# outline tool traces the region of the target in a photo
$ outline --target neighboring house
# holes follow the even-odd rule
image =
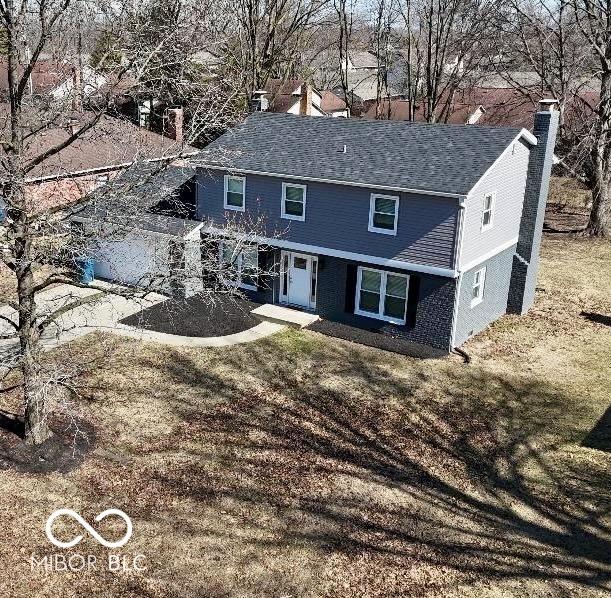
[[[348,71],[347,76],[347,90],[360,98],[366,102],[378,99],[378,78],[377,69],[361,69],[359,70]],[[392,86],[385,87],[382,85],[380,89],[380,97],[385,98],[393,98],[401,96]]]
[[[542,229],[558,115],[551,100],[535,114],[534,136],[525,129],[338,119],[309,119],[291,115],[257,113],[207,147],[198,157],[197,219],[204,222],[203,231],[223,245],[232,241],[223,234],[225,223],[243,218],[261,220],[267,226],[245,259],[273,266],[278,276],[253,281],[251,276],[239,280],[256,300],[295,306],[362,329],[388,334],[449,351],[507,312],[524,313],[533,302]]]
[[[27,93],[32,96],[50,98],[60,101],[71,97],[75,84],[80,84],[84,98],[92,95],[98,91],[106,84],[107,80],[105,76],[86,64],[80,70],[72,63],[68,61],[62,61],[46,58],[37,61],[28,82]],[[3,58],[0,62],[0,93],[5,100],[8,96],[8,63]]]
[[[350,116],[350,112],[345,100],[340,97],[330,90],[326,90],[322,92],[321,107],[326,114],[333,117],[340,117],[347,118]]]
[[[103,115],[95,125],[62,150],[48,158],[28,174],[28,198],[33,212],[73,203],[110,179],[134,162],[145,160],[168,160],[180,154],[193,155],[196,150],[188,146],[184,147],[179,142],[139,127],[126,120]],[[29,141],[28,146],[34,155],[65,143],[75,131],[93,116],[86,112],[66,117],[63,127],[56,124],[38,131]],[[0,104],[0,113],[4,127],[8,126],[8,107]],[[4,176],[0,167],[0,182]],[[35,113],[31,118],[36,122]]]
[[[344,69],[348,71],[377,70],[379,65],[376,55],[368,51],[350,50],[344,60]]]
[[[284,113],[299,115],[327,116],[321,106],[322,100],[322,94],[314,88],[305,80],[291,80],[283,81],[276,79],[270,79],[263,90],[256,90],[250,103],[253,111]]]

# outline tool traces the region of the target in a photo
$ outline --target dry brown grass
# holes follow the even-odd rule
[[[74,359],[97,357],[100,365],[86,377],[87,399],[80,402],[79,413],[97,427],[97,450],[70,474],[31,476],[1,471],[0,596],[54,596],[229,596],[233,597],[378,596],[477,597],[604,596],[610,584],[610,454],[582,447],[580,443],[609,405],[611,366],[611,327],[580,317],[582,311],[611,315],[611,244],[584,240],[547,240],[536,308],[525,318],[507,317],[466,345],[474,360],[467,366],[455,357],[436,361],[418,361],[306,332],[288,332],[259,343],[218,350],[179,350],[95,335],[63,350]],[[42,530],[48,514],[60,507],[74,508],[89,520],[108,507],[122,508],[134,519],[134,537],[121,552],[147,554],[147,569],[144,573],[31,574],[29,555],[52,552]],[[101,556],[105,553],[88,537],[78,548]]]
[[[579,231],[587,225],[591,200],[591,191],[584,185],[575,179],[568,177],[552,177],[550,187],[546,213],[545,223],[549,230],[556,232]]]

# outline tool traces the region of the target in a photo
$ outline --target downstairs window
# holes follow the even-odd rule
[[[221,244],[220,259],[222,271],[220,276],[226,281],[235,284],[240,287],[251,290],[257,290],[258,286],[258,247],[255,245],[245,245],[240,247],[234,242],[224,242]]]
[[[402,325],[406,323],[407,292],[409,277],[406,275],[366,268],[359,266],[357,276],[356,303],[355,314],[375,318]]]

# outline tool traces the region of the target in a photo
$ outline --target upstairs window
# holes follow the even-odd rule
[[[282,183],[282,193],[281,216],[283,218],[292,220],[305,221],[306,197],[306,186],[304,185],[287,183]]]
[[[476,271],[474,275],[473,282],[472,292],[471,307],[477,305],[483,301],[484,293],[484,287],[485,281],[486,269],[485,267]]]
[[[385,234],[396,235],[398,215],[399,199],[397,196],[391,196],[376,194],[371,194],[370,203],[369,224],[368,231]]]
[[[494,196],[495,195],[491,193],[487,193],[484,197],[482,219],[481,230],[483,231],[492,227],[493,223]]]
[[[220,259],[222,271],[222,277],[224,281],[246,289],[257,290],[258,276],[258,247],[255,245],[246,245],[239,248],[235,242],[222,242]]]
[[[355,313],[401,325],[405,324],[405,318],[407,298],[408,276],[374,269],[359,267],[357,276],[356,305]]]
[[[240,211],[244,211],[245,207],[245,177],[226,175],[224,178],[224,208],[227,209]]]

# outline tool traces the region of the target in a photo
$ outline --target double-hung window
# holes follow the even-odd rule
[[[372,194],[370,201],[369,223],[368,230],[374,232],[385,234],[396,235],[397,229],[398,212],[399,204],[399,197],[395,196],[390,196],[378,194]]]
[[[355,314],[383,320],[397,324],[405,324],[406,320],[407,289],[409,276],[367,268],[359,267],[357,277],[356,300]]]
[[[483,231],[488,229],[492,227],[493,223],[494,193],[486,193],[484,197],[482,217],[481,230]]]
[[[246,181],[245,177],[228,175],[225,175],[224,180],[224,208],[231,210],[244,211],[245,207],[245,185]]]
[[[239,248],[236,243],[227,241],[221,244],[221,259],[222,279],[231,284],[234,284],[243,288],[253,290],[257,290],[258,276],[258,249],[256,245],[245,245]]]
[[[475,272],[474,274],[472,290],[471,307],[477,305],[483,301],[484,293],[484,288],[486,272],[486,268],[484,267]]]
[[[282,183],[281,217],[286,219],[302,221],[305,221],[306,197],[306,185],[287,183]]]

